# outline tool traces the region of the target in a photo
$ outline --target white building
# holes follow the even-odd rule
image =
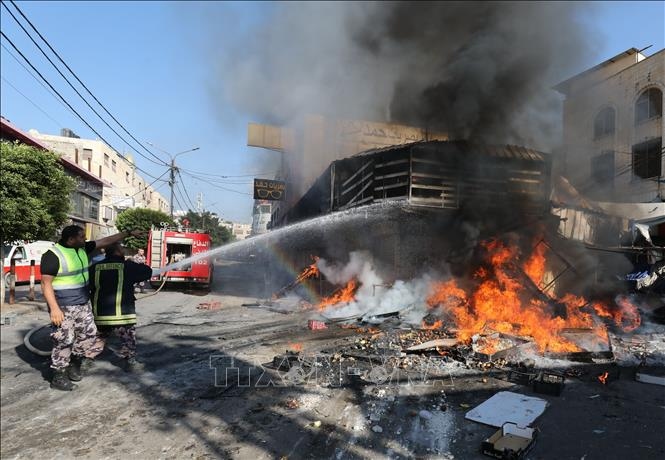
[[[167,200],[150,185],[152,179],[147,180],[137,173],[132,156],[120,154],[100,140],[82,139],[75,135],[71,130],[63,129],[60,135],[43,134],[33,129],[28,132],[31,136],[95,176],[112,185],[104,188],[104,193],[100,205],[100,223],[111,226],[115,226],[115,220],[119,211],[129,208],[146,208],[169,213],[169,205]]]
[[[255,200],[253,210],[253,219],[251,227],[251,236],[259,235],[268,232],[268,225],[271,221],[272,205],[269,201],[261,200]]]

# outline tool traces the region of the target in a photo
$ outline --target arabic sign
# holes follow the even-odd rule
[[[285,182],[272,180],[258,179],[254,179],[254,199],[267,200],[282,200],[286,186]]]

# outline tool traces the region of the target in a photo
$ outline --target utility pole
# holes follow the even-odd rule
[[[169,183],[170,189],[170,214],[171,220],[173,220],[174,214],[174,197],[175,175],[176,168],[175,163],[175,158],[172,158],[170,169],[170,179]]]
[[[175,154],[172,154],[165,150],[164,150],[150,142],[146,141],[147,144],[166,154],[171,158],[170,169],[170,178],[169,182],[170,190],[170,216],[173,220],[174,212],[174,197],[175,175],[177,168],[175,165],[175,158],[182,154],[199,150],[199,147],[195,147]]]
[[[203,207],[203,194],[204,193],[200,192],[197,195],[197,210],[201,216],[202,220],[202,230],[205,231],[205,215]]]

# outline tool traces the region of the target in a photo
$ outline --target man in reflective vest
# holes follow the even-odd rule
[[[53,329],[51,336],[54,344],[51,356],[51,366],[53,373],[51,388],[70,392],[77,387],[71,381],[81,381],[81,364],[85,358],[92,358],[91,350],[94,346],[97,332],[89,299],[89,269],[88,254],[97,248],[103,248],[120,241],[131,233],[122,232],[96,241],[86,242],[84,229],[75,225],[64,227],[60,241],[43,254],[41,260],[41,287],[48,306]],[[141,232],[133,231],[130,235],[139,236]]]
[[[136,360],[136,317],[134,289],[135,284],[149,279],[152,274],[152,269],[144,263],[137,263],[131,260],[125,260],[123,247],[117,242],[106,249],[106,258],[90,267],[90,289],[94,319],[98,330],[97,341],[91,352],[93,357],[102,352],[107,338],[112,335],[118,335],[123,344],[117,353],[125,360],[125,370],[131,372],[140,369],[140,365]]]

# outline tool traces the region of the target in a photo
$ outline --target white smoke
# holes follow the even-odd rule
[[[391,285],[387,285],[377,271],[369,253],[356,251],[350,254],[348,263],[344,265],[334,264],[320,258],[317,265],[322,274],[333,284],[343,286],[353,279],[357,280],[359,284],[354,301],[344,304],[333,305],[324,311],[323,315],[331,319],[338,319],[356,317],[362,317],[372,321],[381,322],[380,318],[374,317],[391,313],[399,312],[406,323],[415,324],[420,324],[423,317],[427,314],[426,301],[433,279],[427,275],[408,281],[397,280]]]

